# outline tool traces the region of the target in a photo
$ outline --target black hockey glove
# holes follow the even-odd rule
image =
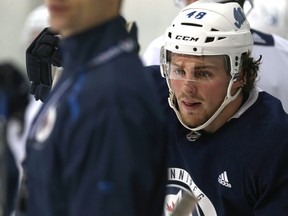
[[[59,41],[59,37],[56,36],[56,34],[50,31],[49,28],[45,28],[34,40],[31,44],[26,51],[26,65],[27,73],[28,77],[31,82],[30,93],[34,96],[36,100],[40,100],[44,102],[51,90],[53,79],[51,72],[51,65],[59,67],[61,66],[61,57],[60,53],[58,49]]]

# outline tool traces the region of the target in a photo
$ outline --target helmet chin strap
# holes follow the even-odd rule
[[[173,101],[175,96],[174,92],[171,89],[169,84],[170,91],[170,95],[168,99],[169,104],[171,108],[175,111],[177,117],[181,124],[186,128],[192,131],[188,134],[187,135],[187,139],[190,141],[194,141],[198,139],[201,135],[201,134],[199,131],[207,127],[220,113],[231,101],[235,100],[240,93],[242,89],[243,88],[239,88],[237,92],[232,96],[231,92],[232,86],[234,82],[234,78],[232,77],[229,82],[228,88],[227,89],[227,93],[221,105],[217,110],[208,120],[198,127],[192,128],[186,125],[183,121],[180,114]]]

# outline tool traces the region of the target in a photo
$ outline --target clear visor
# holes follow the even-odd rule
[[[230,74],[229,57],[225,55],[217,56],[196,56],[176,54],[171,53],[165,67],[164,74],[165,72],[165,77],[171,80],[179,80],[197,82],[203,83],[212,81],[218,78],[220,73],[225,73]]]

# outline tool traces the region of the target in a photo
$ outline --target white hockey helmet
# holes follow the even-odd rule
[[[184,8],[176,17],[173,21],[171,26],[167,28],[164,38],[164,48],[161,57],[161,63],[162,65],[166,63],[166,52],[170,51],[174,53],[193,55],[201,56],[206,55],[227,55],[230,57],[231,75],[234,78],[239,72],[239,68],[241,56],[243,53],[252,52],[253,40],[250,30],[250,26],[241,8],[238,3],[231,3],[221,4],[209,2],[196,2]]]
[[[164,45],[161,50],[161,54],[160,58],[161,64],[161,75],[166,78],[170,93],[169,100],[169,104],[174,110],[180,122],[188,129],[192,131],[191,136],[193,137],[200,130],[208,126],[219,114],[225,107],[239,95],[241,88],[233,96],[231,92],[232,86],[239,76],[242,62],[242,54],[252,52],[253,40],[250,30],[250,27],[242,9],[238,3],[233,2],[224,4],[198,1],[185,7],[176,17],[173,21],[170,27],[168,27],[164,36]],[[191,128],[183,123],[182,119],[177,107],[174,93],[170,85],[169,74],[170,61],[169,56],[169,52],[197,56],[208,56],[223,55],[229,57],[230,72],[231,78],[227,90],[227,94],[218,110],[204,123],[194,128]]]

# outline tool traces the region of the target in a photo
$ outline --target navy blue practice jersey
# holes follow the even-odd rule
[[[182,198],[183,191],[190,191],[197,197],[198,201],[197,207],[189,216],[264,216],[279,215],[284,216],[288,215],[288,143],[287,135],[288,131],[288,116],[284,111],[280,101],[267,93],[256,89],[251,92],[247,100],[238,111],[226,124],[213,134],[209,134],[202,131],[200,138],[195,141],[189,141],[186,136],[190,131],[180,124],[173,110],[169,108],[167,100],[168,90],[165,79],[161,77],[159,66],[149,66],[145,70],[154,77],[162,94],[162,100],[169,123],[169,140],[170,145],[169,156],[168,181],[166,192],[166,200],[164,206],[164,215],[170,215]]]

